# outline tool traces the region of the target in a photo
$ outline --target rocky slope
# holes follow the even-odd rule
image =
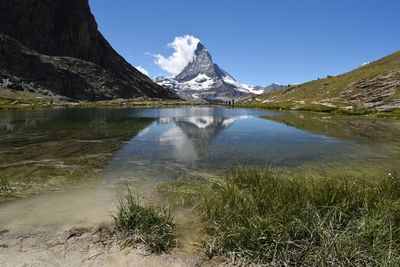
[[[219,102],[227,101],[233,99],[240,100],[265,92],[266,88],[264,87],[259,87],[256,89],[248,85],[240,84],[229,74],[214,63],[212,57],[205,46],[201,43],[198,43],[197,48],[194,53],[193,58],[180,74],[172,78],[159,77],[154,81],[163,86],[169,88],[183,98],[189,100],[196,101]]]
[[[286,87],[286,86],[280,84],[274,83],[271,84],[266,86],[254,86],[253,90],[254,89],[256,91],[265,93],[270,92],[276,91],[282,89]]]
[[[394,99],[397,91],[400,90],[400,70],[386,72],[374,78],[370,79],[364,79],[358,80],[352,83],[345,87],[341,93],[341,98],[350,103],[360,104],[369,107],[377,107],[381,109],[389,109],[392,107],[400,106],[400,99]]]
[[[306,105],[323,105],[329,107],[335,107],[348,109],[367,108],[373,108],[382,111],[390,111],[400,107],[400,51],[376,61],[365,65],[345,74],[334,76],[329,76],[324,79],[320,79],[298,85],[293,86],[277,91],[268,93],[258,96],[253,101],[254,103],[269,104],[276,104],[283,103],[287,107],[297,108]]]
[[[143,96],[154,98],[177,98],[174,94],[156,84],[129,64],[112,48],[99,31],[94,17],[91,13],[88,0],[1,0],[0,5],[0,30],[1,36],[0,88],[10,88],[16,90],[47,91],[69,97],[73,99],[98,100],[116,98],[130,98]]]

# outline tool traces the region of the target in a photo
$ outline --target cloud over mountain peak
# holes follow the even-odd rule
[[[182,36],[177,36],[172,43],[169,43],[168,46],[174,50],[172,54],[166,57],[160,54],[155,55],[155,63],[162,69],[170,74],[174,76],[180,73],[193,59],[195,50],[197,49],[198,43],[200,43],[199,39],[191,35],[186,35]]]

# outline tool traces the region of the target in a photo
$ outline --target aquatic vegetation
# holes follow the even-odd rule
[[[171,213],[169,208],[151,204],[143,204],[139,196],[133,193],[128,188],[128,193],[120,199],[118,210],[114,218],[117,231],[122,234],[124,247],[129,246],[134,246],[140,243],[144,243],[145,247],[152,253],[160,253],[168,250],[176,245],[176,241],[174,235],[174,231],[175,227]]]
[[[204,246],[209,256],[221,255],[234,258],[239,261],[277,265],[336,266],[399,266],[400,262],[400,176],[396,173],[391,173],[382,179],[371,180],[367,181],[348,176],[344,177],[298,178],[288,176],[275,169],[239,168],[226,175],[223,182],[211,191],[206,192],[200,207],[203,217],[205,230],[209,236]]]
[[[71,110],[53,110],[18,112],[14,111],[10,112],[2,111],[0,121],[0,140],[4,153],[0,153],[0,176],[13,184],[12,194],[0,197],[0,202],[7,199],[19,198],[49,190],[58,190],[79,183],[91,184],[96,183],[101,177],[100,173],[112,157],[112,153],[119,150],[127,140],[148,126],[154,120],[147,118],[132,119],[128,118],[122,118],[117,115],[124,112],[117,110],[106,110],[75,109]],[[33,117],[25,116],[30,113]],[[21,115],[23,119],[16,119]]]
[[[366,142],[370,144],[375,143],[383,144],[383,141],[395,142],[398,140],[399,124],[391,121],[383,120],[379,120],[359,117],[337,116],[322,113],[300,112],[280,112],[275,114],[267,115],[266,118],[270,120],[276,121],[312,133],[334,137],[342,140],[346,140]],[[346,128],[346,132],[342,130]]]
[[[167,202],[170,206],[175,207],[184,207],[191,208],[197,205],[199,201],[203,196],[205,190],[209,190],[209,188],[213,186],[214,183],[218,183],[220,181],[220,177],[214,174],[203,172],[196,172],[192,173],[187,173],[173,180],[165,181],[160,182],[156,189],[159,196],[162,200]]]
[[[2,194],[11,190],[11,186],[8,180],[9,179],[7,179],[3,177],[1,177],[0,180],[0,194]]]
[[[8,177],[0,177],[0,202],[14,198],[16,194],[17,187],[15,183],[11,183],[9,179],[6,178]]]

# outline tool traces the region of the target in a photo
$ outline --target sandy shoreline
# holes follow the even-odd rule
[[[142,247],[121,249],[117,236],[112,229],[112,215],[115,208],[115,200],[111,194],[106,194],[97,187],[89,187],[55,192],[49,192],[7,202],[0,205],[0,266],[150,266],[204,266],[215,265],[206,262],[205,256],[197,253],[195,247],[182,242],[179,247],[168,253],[159,255],[149,254]],[[187,235],[195,234],[191,222],[188,227],[181,229]],[[179,220],[189,220],[189,214],[181,213]]]
[[[0,266],[203,266],[205,258],[198,253],[192,253],[175,250],[167,254],[155,255],[149,255],[144,249],[138,248],[137,249],[131,248],[122,249],[109,227],[103,226],[95,228],[77,228],[53,234],[45,231],[25,233],[21,232],[4,232],[0,234]]]

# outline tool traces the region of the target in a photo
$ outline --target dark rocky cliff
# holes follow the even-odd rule
[[[88,0],[0,0],[0,33],[4,34],[0,41],[9,43],[4,45],[0,55],[3,81],[10,78],[5,73],[13,74],[15,79],[15,68],[19,61],[13,62],[11,56],[14,52],[10,51],[10,39],[16,39],[20,44],[14,45],[14,49],[23,45],[25,50],[35,51],[44,56],[56,57],[58,62],[62,56],[64,62],[68,56],[80,62],[79,67],[74,64],[74,68],[64,65],[62,72],[70,72],[68,81],[58,82],[56,87],[63,90],[56,90],[58,94],[62,91],[63,95],[77,99],[88,98],[85,93],[79,94],[79,91],[92,91],[90,100],[106,99],[118,97],[129,98],[142,96],[160,98],[176,98],[171,92],[152,82],[149,78],[138,71],[122,58],[110,45],[98,30],[97,24],[90,10]],[[51,80],[44,83],[34,77],[25,77],[24,68],[28,71],[30,64],[22,64],[18,73],[18,77],[27,82],[39,83],[43,87],[53,90]],[[100,83],[94,81],[97,72],[99,80],[108,80],[107,84],[102,82],[102,88],[106,86],[103,91],[92,85]],[[97,68],[96,72],[90,72],[90,81],[86,81],[88,69]],[[87,82],[75,80],[72,76],[79,77]],[[52,65],[60,71],[60,64]],[[44,63],[41,59],[42,64],[51,64],[51,59]],[[54,75],[54,72],[49,72],[42,75]],[[45,71],[46,67],[39,67],[39,70]],[[69,84],[74,84],[74,87],[69,88]]]

